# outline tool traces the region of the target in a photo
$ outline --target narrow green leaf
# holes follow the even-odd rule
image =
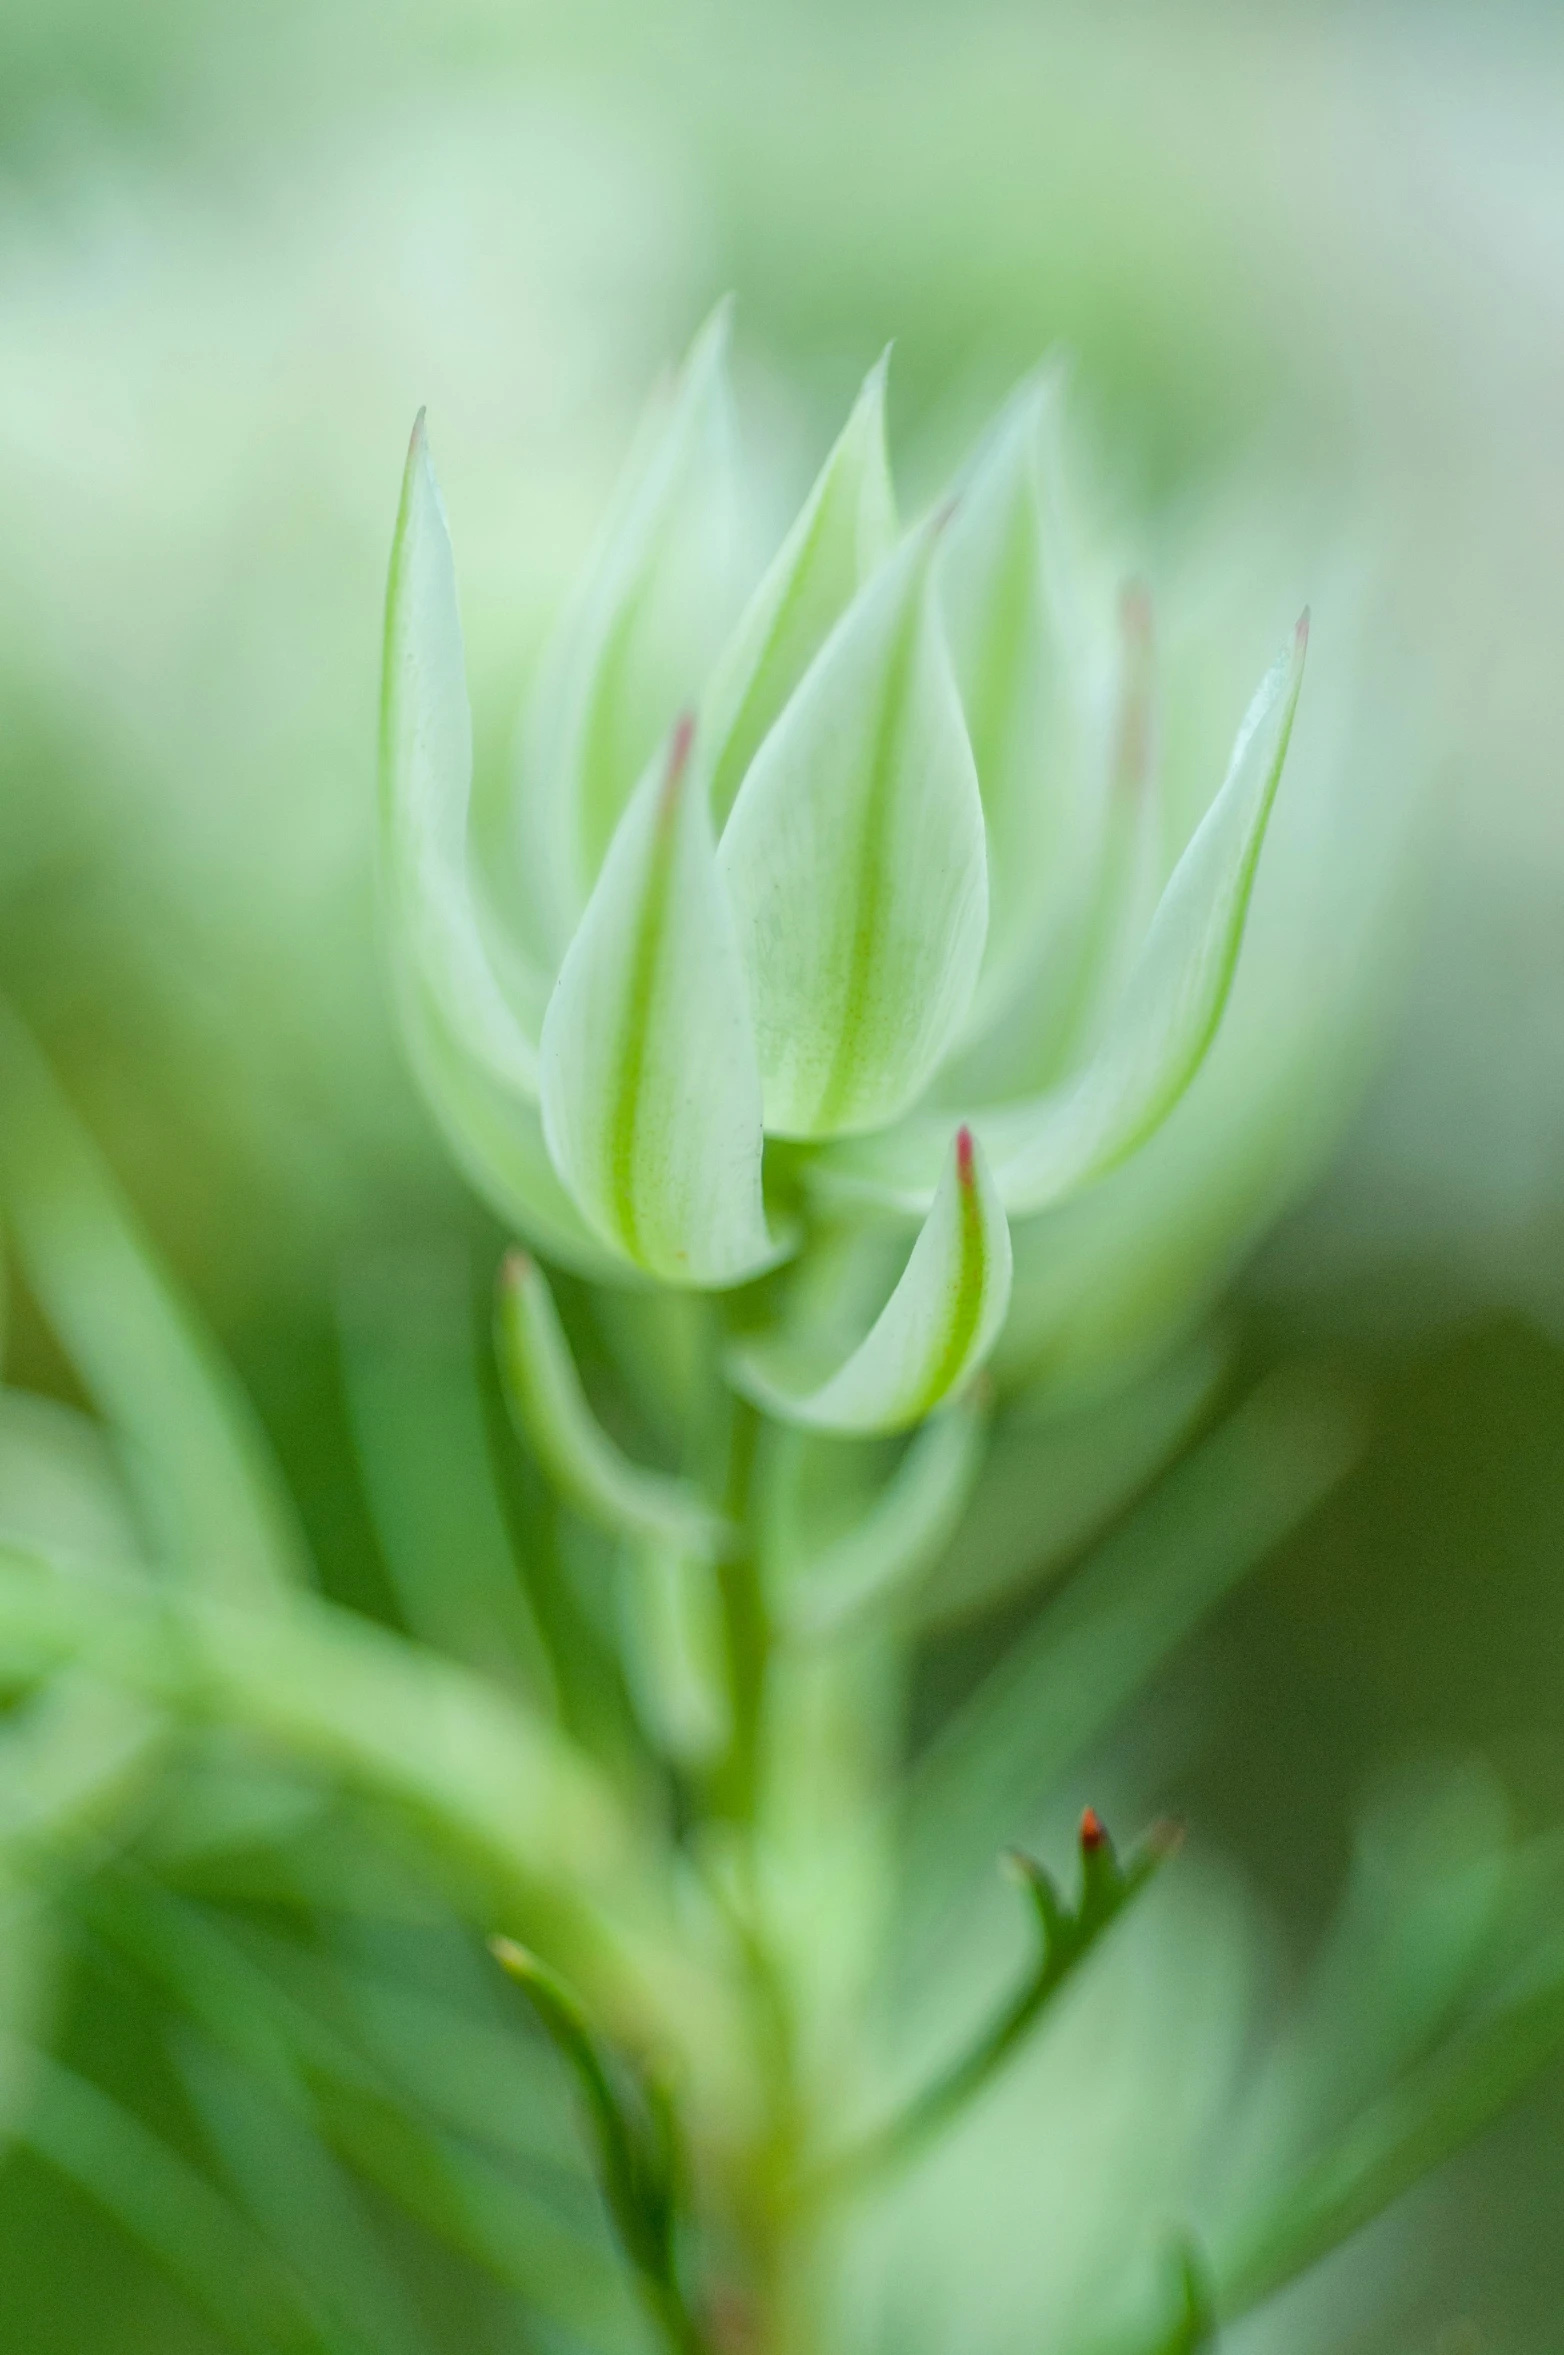
[[[1239,732],[1226,781],[1174,871],[1095,1055],[1076,1078],[1030,1101],[971,1116],[991,1156],[999,1194],[1011,1216],[1025,1217],[1045,1210],[1128,1158],[1166,1118],[1196,1075],[1221,1019],[1238,960],[1256,869],[1291,735],[1307,641],[1307,616],[1262,684]],[[914,1212],[930,1198],[940,1131],[926,1116],[881,1139],[837,1148],[822,1172],[822,1190]]]
[[[290,1587],[308,1575],[302,1533],[254,1411],[209,1337],[181,1302],[33,1039],[10,1008],[0,1002],[0,1188],[30,1287],[120,1448],[126,1481],[149,1554],[197,1586],[233,1600],[252,1599]]]
[[[0,1656],[13,1674],[36,1677],[77,1659],[135,1693],[227,1720],[294,1759],[318,1766],[372,1795],[438,1824],[446,1836],[522,1887],[544,1884],[582,1900],[603,1875],[623,1877],[630,1836],[612,1791],[595,1767],[564,1735],[485,1681],[345,1610],[302,1597],[245,1611],[148,1587],[148,1582],[76,1564],[65,1575],[35,1557],[0,1548]]]
[[[766,1224],[761,1182],[763,1141],[760,1080],[734,926],[717,877],[706,798],[691,776],[692,727],[687,718],[677,725],[665,755],[650,769],[627,809],[558,979],[543,1025],[542,1080],[545,1135],[556,1169],[593,1229],[629,1263],[669,1283],[719,1289],[746,1280],[779,1256]]]
[[[983,806],[931,580],[938,521],[913,536],[866,584],[824,645],[749,768],[723,836],[718,859],[733,902],[753,1002],[768,1129],[788,1137],[827,1137],[872,1128],[901,1114],[919,1096],[968,1010],[988,923]]]
[[[861,1519],[834,1540],[767,1567],[774,1607],[788,1632],[807,1639],[829,1638],[867,1612],[915,1597],[921,1581],[941,1558],[962,1515],[984,1460],[990,1409],[978,1383],[919,1430]]]
[[[707,1764],[721,1754],[733,1733],[724,1624],[714,1562],[710,1551],[652,1536],[629,1548],[621,1569],[623,1648],[626,1673],[644,1729],[662,1754],[690,1768]]]
[[[729,306],[724,302],[696,338],[666,413],[652,419],[638,441],[584,588],[547,655],[524,733],[519,785],[523,863],[553,956],[563,953],[633,790],[681,707],[693,703],[736,608],[734,461],[726,370]]]
[[[413,986],[427,994],[444,1028],[499,1087],[535,1099],[537,1092],[536,1024],[541,1015],[544,980],[531,975],[530,1036],[505,993],[485,945],[482,912],[471,874],[469,828],[473,749],[455,571],[448,529],[421,411],[412,434],[391,560],[387,599],[381,723],[381,861],[385,916],[394,963],[407,966]],[[513,970],[524,971],[518,951]]]
[[[1038,1928],[1037,1958],[1018,1989],[976,2038],[890,2119],[823,2165],[813,2189],[837,2190],[881,2175],[913,2158],[989,2085],[1100,1939],[1173,1851],[1177,1838],[1158,1831],[1147,1840],[1127,1868],[1121,1866],[1100,1819],[1088,1808],[1080,1827],[1081,1894],[1073,1909],[1063,1900],[1047,1870],[1025,1853],[1008,1851],[1005,1862],[1030,1899]]]
[[[502,1266],[498,1287],[497,1336],[500,1366],[506,1394],[520,1429],[562,1495],[586,1517],[619,1536],[714,1554],[726,1550],[734,1535],[730,1527],[688,1481],[634,1464],[603,1431],[587,1403],[547,1281],[538,1265],[523,1252],[512,1252]]]
[[[626,2254],[647,2292],[648,2302],[668,2344],[683,2355],[699,2355],[703,2342],[684,2301],[679,2278],[677,2241],[678,2151],[677,2122],[665,2088],[611,2049],[594,2030],[575,1994],[529,1950],[504,1937],[493,1938],[490,1949],[507,1973],[524,1988],[542,2024],[576,2078],[591,2127],[603,2194]]]
[[[886,355],[872,371],[800,514],[752,598],[720,660],[702,709],[702,730],[711,771],[713,820],[720,832],[755,754],[823,642],[866,579],[890,553],[896,534],[895,507],[885,440]]]
[[[885,1432],[911,1427],[959,1389],[981,1365],[997,1337],[1008,1305],[1011,1259],[1008,1227],[980,1149],[965,1128],[955,1140],[941,1185],[899,1282],[864,1341],[832,1376],[815,1385],[799,1381],[790,1368],[787,1344],[756,1343],[734,1352],[729,1378],[744,1395],[784,1420],[843,1432]]]
[[[1212,2253],[1218,2309],[1224,2320],[1236,2320],[1319,2261],[1494,2121],[1564,2047],[1564,1955],[1555,1950],[1524,1988],[1365,2110],[1320,2154],[1217,2238]]]
[[[136,2117],[87,2080],[41,2053],[34,2057],[39,2096],[24,2128],[29,2148],[98,2204],[147,2250],[215,2325],[223,2341],[252,2355],[338,2355],[294,2279],[236,2210],[184,2159]]]
[[[312,2311],[324,2319],[332,2339],[355,2355],[429,2355],[430,2341],[366,2216],[356,2188],[320,2140],[302,2085],[279,2093],[201,2032],[182,2025],[173,2041],[180,2077],[239,2203],[267,2244],[277,2250],[304,2288]]]
[[[533,1532],[511,1528],[504,1510],[479,1353],[473,1347],[473,1285],[468,1253],[457,1243],[393,1249],[357,1259],[338,1291],[338,1316],[345,1389],[366,1497],[389,1578],[409,1632],[447,1654],[520,1690],[548,1716],[558,1712],[554,1664],[534,1609],[530,1574],[537,1565]]]

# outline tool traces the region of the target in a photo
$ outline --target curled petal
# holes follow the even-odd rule
[[[1007,1223],[982,1153],[968,1129],[959,1132],[931,1208],[899,1282],[866,1338],[832,1377],[815,1385],[794,1378],[785,1345],[756,1344],[736,1352],[729,1369],[735,1388],[784,1420],[823,1429],[867,1434],[905,1429],[922,1420],[978,1370],[998,1336],[1009,1302],[1012,1250]]]
[[[788,1559],[767,1565],[776,1610],[788,1631],[809,1639],[827,1637],[872,1611],[900,1605],[912,1598],[948,1548],[985,1459],[990,1408],[980,1394],[992,1386],[979,1381],[919,1430],[866,1510],[849,1528],[827,1541],[789,1549]],[[793,1443],[807,1451],[839,1444],[792,1433]],[[809,1456],[799,1468],[807,1475]]]

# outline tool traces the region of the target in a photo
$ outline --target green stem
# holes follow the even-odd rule
[[[773,1631],[761,1580],[752,1526],[753,1477],[761,1427],[760,1414],[747,1400],[733,1399],[724,1498],[725,1517],[744,1535],[741,1546],[720,1563],[718,1573],[732,1710],[732,1733],[728,1752],[714,1780],[712,1796],[715,1812],[740,1825],[753,1826],[760,1797],[763,1725]]]

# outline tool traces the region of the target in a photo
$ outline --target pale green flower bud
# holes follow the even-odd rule
[[[391,572],[383,740],[384,883],[398,996],[415,1067],[461,1161],[498,1211],[547,1255],[594,1278],[728,1290],[803,1252],[827,1229],[877,1259],[887,1221],[916,1229],[854,1339],[828,1338],[806,1312],[749,1334],[728,1368],[735,1386],[785,1420],[847,1434],[906,1429],[963,1389],[997,1344],[1010,1302],[1012,1239],[1138,1155],[1186,1094],[1222,1020],[1299,695],[1307,622],[1263,682],[1241,727],[1227,776],[1169,872],[1154,757],[1154,664],[1149,601],[1132,589],[1108,623],[1095,622],[1069,557],[1058,486],[1056,377],[1023,387],[943,507],[899,538],[884,439],[884,362],[872,374],[796,523],[746,603],[733,578],[733,472],[721,314],[697,341],[666,418],[641,446],[581,596],[548,654],[523,741],[513,832],[521,870],[501,924],[474,869],[468,826],[472,749],[452,553],[421,423],[412,444]],[[561,1345],[535,1307],[521,1361],[581,1482],[601,1454],[583,1441]]]

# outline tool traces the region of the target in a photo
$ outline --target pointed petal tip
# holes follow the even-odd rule
[[[1311,608],[1305,606],[1295,627],[1294,643],[1297,654],[1301,657],[1308,645],[1311,626]]]
[[[1083,1811],[1079,1831],[1080,1844],[1084,1850],[1091,1851],[1099,1849],[1105,1844],[1107,1836],[1105,1826],[1094,1808],[1087,1806]]]
[[[964,1124],[958,1131],[955,1142],[955,1158],[958,1183],[965,1189],[971,1189],[975,1182],[975,1145],[971,1128]]]

